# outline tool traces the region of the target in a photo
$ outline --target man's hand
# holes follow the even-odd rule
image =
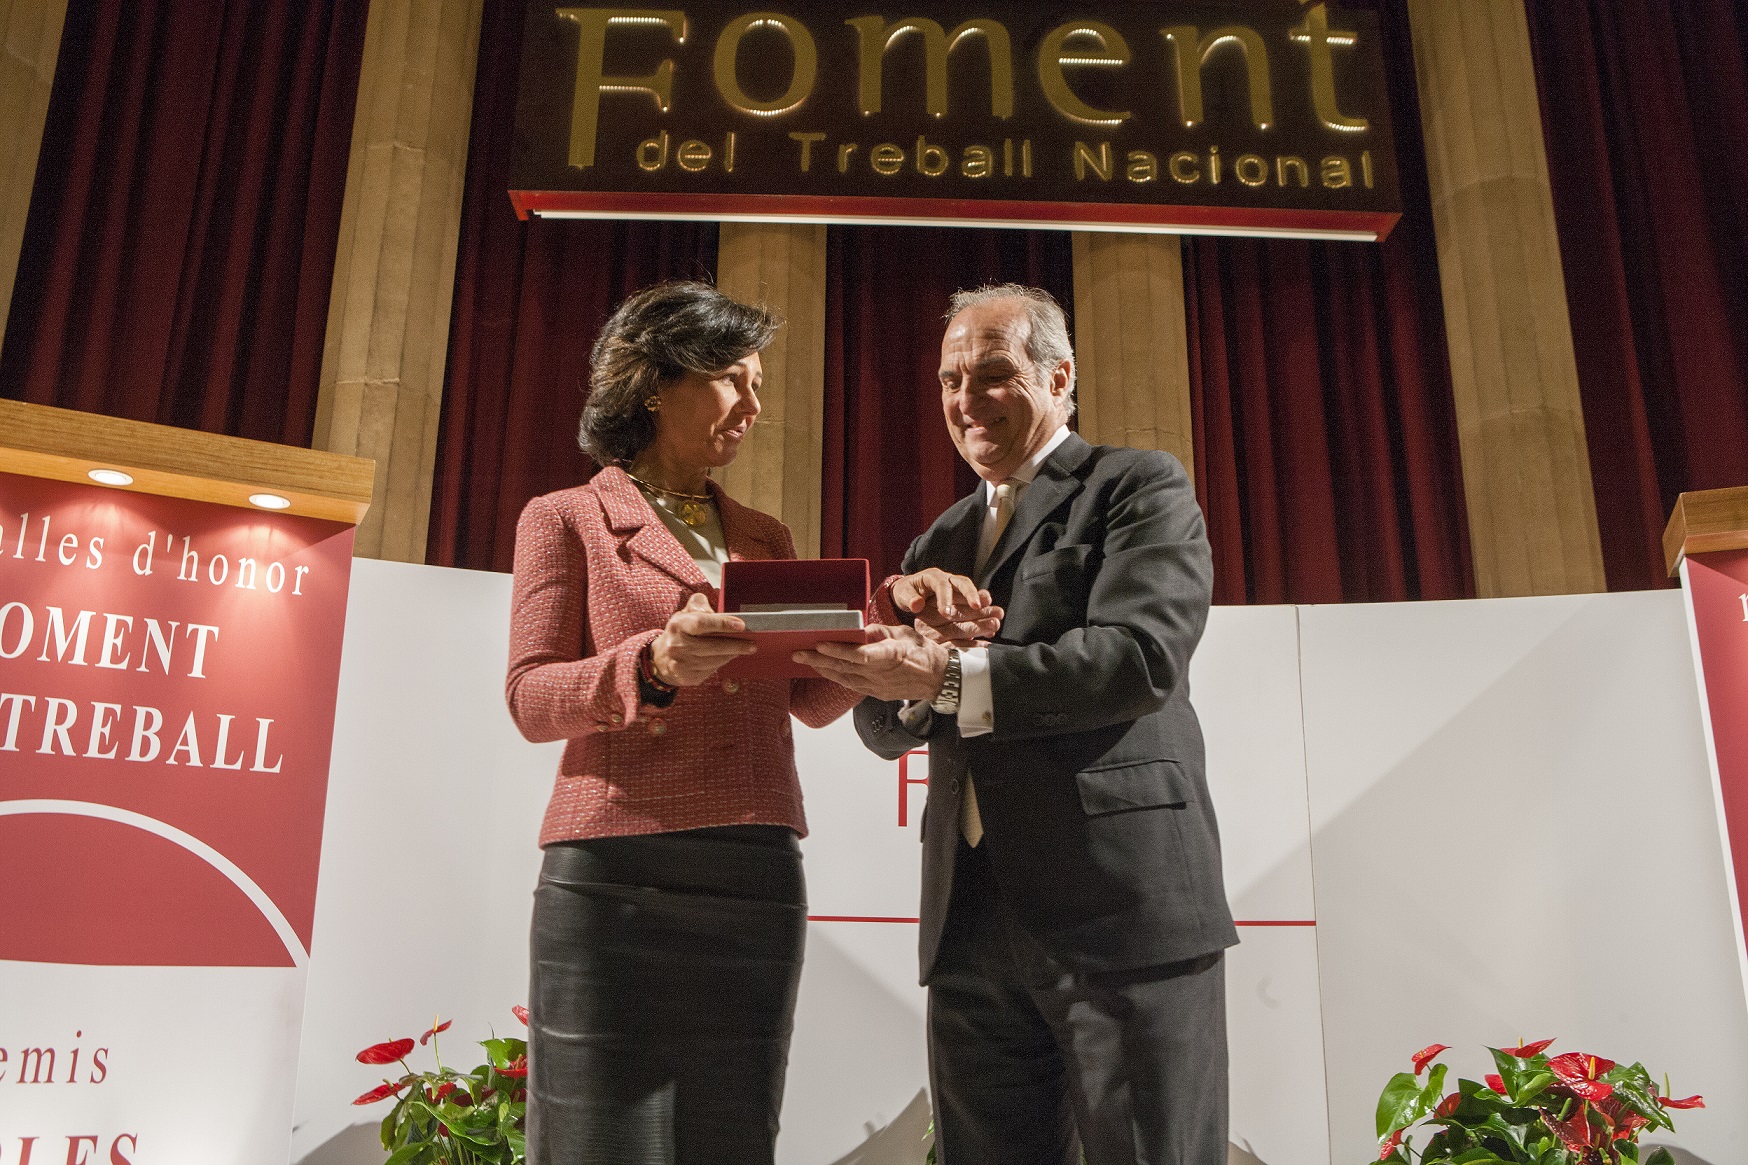
[[[947,646],[927,638],[913,628],[876,625],[869,629],[880,638],[860,646],[830,642],[819,643],[815,650],[796,652],[793,660],[811,666],[822,676],[854,691],[883,700],[933,700],[941,691],[948,659]]]
[[[914,615],[927,637],[962,648],[996,635],[1005,612],[993,604],[988,591],[978,589],[972,579],[932,567],[895,580],[890,591],[895,608]]]
[[[692,687],[703,683],[733,658],[754,652],[756,648],[752,641],[730,637],[745,631],[745,624],[736,616],[715,613],[704,595],[694,591],[685,607],[670,618],[665,628],[651,644],[651,664],[658,679],[674,687]]]

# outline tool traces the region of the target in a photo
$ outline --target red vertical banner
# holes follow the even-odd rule
[[[1701,691],[1701,700],[1729,876],[1731,900],[1737,931],[1737,953],[1742,965],[1745,991],[1748,987],[1748,931],[1744,924],[1742,892],[1748,885],[1748,550],[1690,554],[1682,562],[1689,623]]]
[[[285,1160],[313,917],[353,539],[350,524],[0,473],[0,1048],[0,1163],[37,1153],[60,1160],[219,1162]],[[186,1082],[222,1060],[212,1096],[192,1102]]]

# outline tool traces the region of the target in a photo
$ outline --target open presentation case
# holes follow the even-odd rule
[[[745,560],[725,562],[718,610],[739,616],[747,625],[747,636],[759,644],[757,653],[732,660],[719,674],[735,678],[766,679],[809,677],[818,673],[790,659],[793,653],[826,641],[860,644],[869,640],[863,620],[869,597],[869,565],[866,559],[826,559],[818,560]]]

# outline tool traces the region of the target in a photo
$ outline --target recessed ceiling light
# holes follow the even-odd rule
[[[109,486],[127,486],[133,484],[134,478],[130,475],[119,470],[104,468],[96,468],[88,471],[88,477],[97,483]]]
[[[289,508],[291,504],[290,500],[280,495],[269,493],[257,493],[250,495],[249,500],[253,505],[263,508],[275,510],[283,510]]]

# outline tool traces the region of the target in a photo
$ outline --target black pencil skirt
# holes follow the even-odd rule
[[[806,926],[805,887],[796,837],[782,826],[735,825],[644,836],[582,840],[546,847],[531,929],[530,1058],[528,1165],[772,1165]]]

